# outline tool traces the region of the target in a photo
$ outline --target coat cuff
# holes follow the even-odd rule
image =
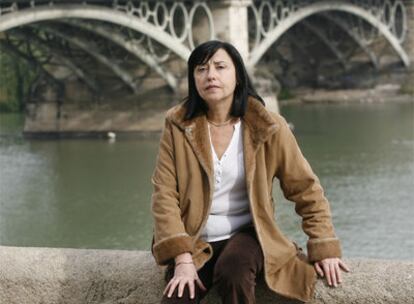
[[[310,239],[307,244],[308,257],[310,262],[314,262],[319,261],[326,258],[340,257],[342,256],[340,242],[338,238],[334,237],[329,238],[315,239]]]
[[[193,249],[192,240],[188,234],[184,233],[176,236],[169,237],[168,239],[161,240],[153,245],[153,254],[156,261],[159,265],[164,265],[168,264],[170,260],[183,253],[188,252],[192,253]]]

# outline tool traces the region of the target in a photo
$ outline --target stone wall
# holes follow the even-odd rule
[[[139,136],[151,133],[159,133],[162,129],[166,112],[166,109],[135,109],[132,105],[130,110],[106,110],[101,108],[81,109],[67,105],[61,107],[60,112],[60,118],[57,114],[58,111],[56,103],[41,103],[37,104],[32,104],[27,107],[23,133],[26,137],[59,137],[63,138],[68,137],[104,137],[109,132],[113,132],[121,136]]]
[[[146,304],[159,303],[164,284],[163,279],[163,270],[155,264],[149,251],[100,250],[16,247],[0,246],[0,303],[15,304],[52,304],[61,303],[74,304],[85,303]],[[360,259],[345,260],[351,268],[352,272],[343,276],[343,284],[337,288],[330,288],[320,279],[317,284],[315,299],[309,303],[315,304],[320,303],[356,303],[360,304],[367,303],[414,303],[414,261],[403,261]],[[264,284],[261,280],[257,287],[257,303],[276,304],[293,304],[298,302],[282,298],[267,290]],[[214,289],[202,303],[220,303]]]

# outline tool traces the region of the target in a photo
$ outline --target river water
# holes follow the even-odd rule
[[[150,214],[151,176],[157,152],[158,139],[110,141],[99,139],[33,140],[24,139],[21,134],[23,126],[23,115],[0,113],[0,245],[85,248],[130,249],[149,250],[152,230],[152,219]],[[414,259],[414,103],[395,103],[391,102],[378,104],[306,105],[286,105],[281,108],[282,113],[295,127],[294,131],[304,154],[320,179],[331,205],[336,232],[342,241],[344,256],[399,259]],[[294,212],[294,204],[283,199],[280,190],[275,186],[274,195],[278,203],[276,219],[283,231],[302,246],[306,247],[306,237],[302,231],[300,219]]]

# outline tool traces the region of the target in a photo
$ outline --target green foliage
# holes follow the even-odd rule
[[[27,98],[30,85],[36,76],[34,71],[30,67],[24,60],[20,60],[14,56],[11,55],[0,48],[0,112],[22,112],[24,109],[25,99]]]
[[[294,97],[295,97],[293,93],[288,89],[286,87],[282,87],[278,96],[278,100],[283,100],[290,99]]]

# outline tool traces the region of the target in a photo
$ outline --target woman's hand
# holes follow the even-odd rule
[[[322,277],[326,277],[329,286],[332,286],[337,287],[338,284],[342,282],[340,267],[341,268],[348,273],[350,270],[348,266],[339,258],[327,258],[320,261],[314,263],[314,266],[317,273]]]
[[[165,289],[163,294],[170,298],[173,294],[176,288],[178,287],[178,297],[182,297],[184,290],[185,286],[188,284],[190,294],[190,298],[193,299],[195,295],[195,281],[202,291],[206,291],[206,289],[202,282],[199,278],[195,267],[192,261],[190,261],[187,259],[176,259],[176,264],[174,273],[174,277],[170,280]]]

